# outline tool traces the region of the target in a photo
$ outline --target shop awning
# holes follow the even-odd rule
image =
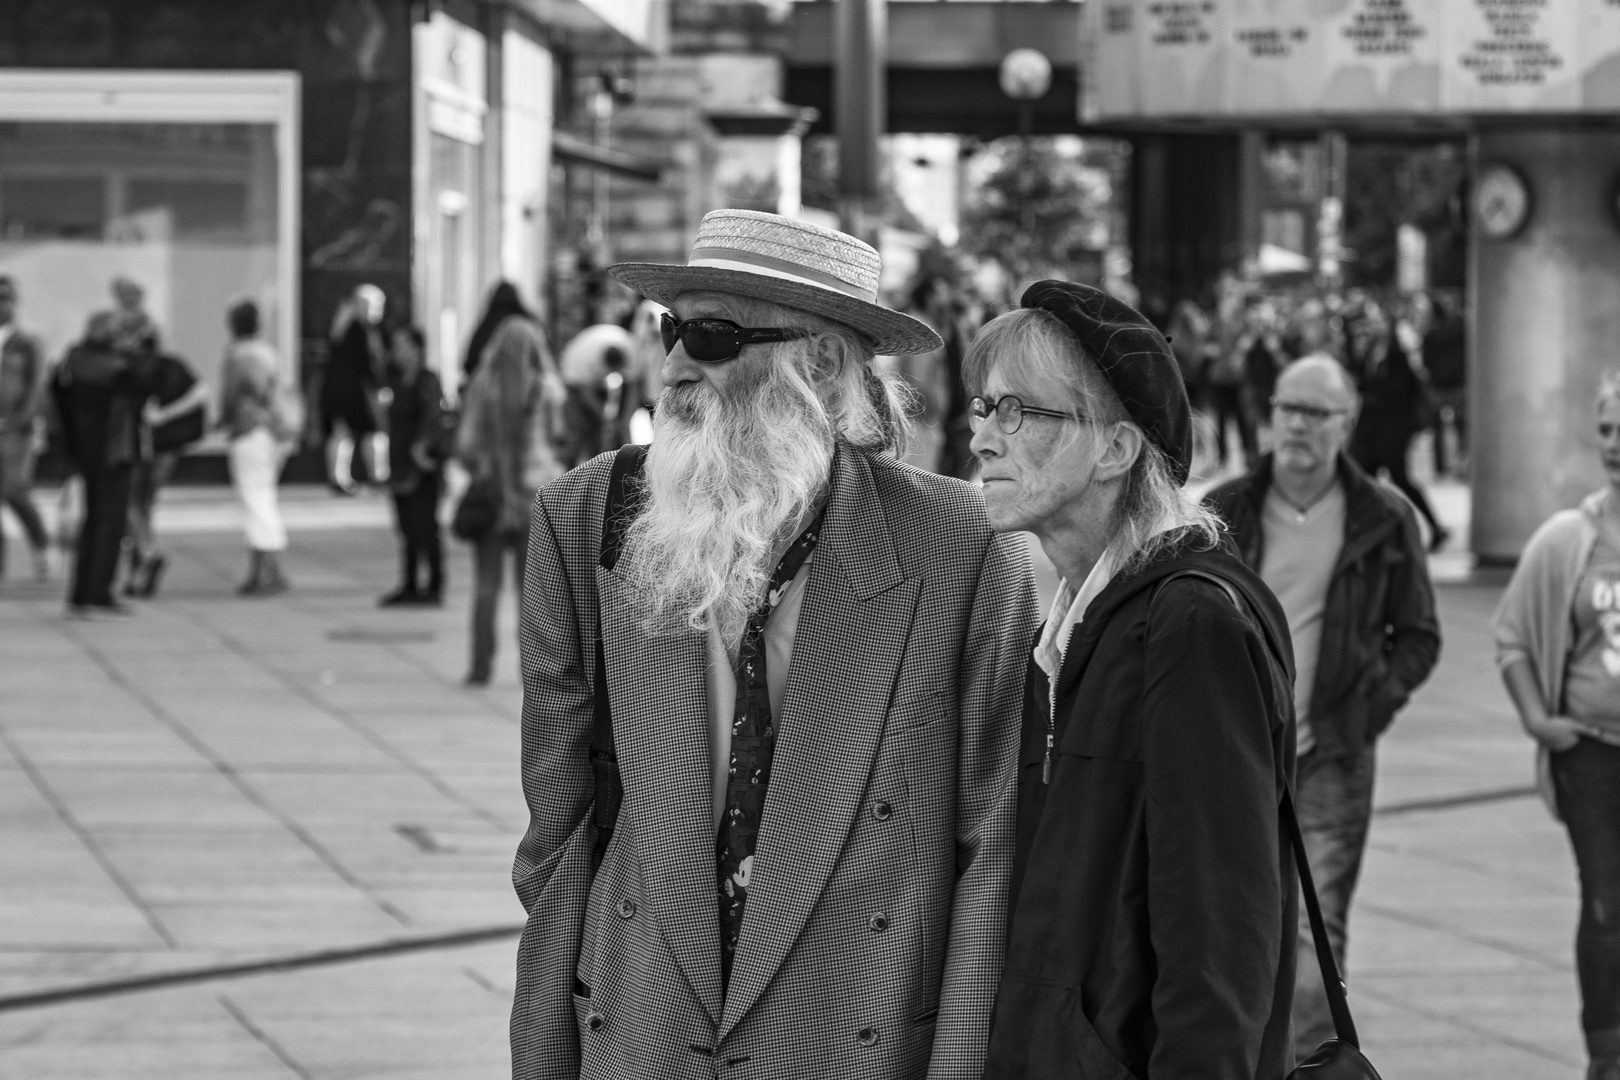
[[[652,182],[659,181],[664,167],[662,163],[619,151],[597,146],[579,137],[560,130],[553,130],[552,135],[552,149],[555,157],[567,165],[595,168],[626,178]]]

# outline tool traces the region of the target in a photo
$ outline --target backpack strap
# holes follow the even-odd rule
[[[1333,955],[1291,793],[1291,784],[1285,783],[1279,808],[1293,853],[1311,928],[1314,946],[1336,1033],[1339,1040],[1359,1049],[1359,1039],[1347,1001],[1347,990]],[[1218,574],[1203,569],[1187,569],[1167,576],[1157,587],[1162,588],[1178,578],[1196,578],[1208,581],[1220,587],[1251,625],[1257,623],[1249,607],[1233,584]],[[1263,630],[1256,626],[1276,661],[1283,664],[1277,646]]]
[[[595,667],[593,701],[594,721],[590,760],[595,782],[594,819],[597,831],[591,865],[593,876],[613,836],[623,797],[622,781],[617,760],[606,674],[606,663],[599,616],[595,645]],[[616,565],[625,534],[639,500],[638,486],[629,482],[639,477],[644,465],[646,446],[628,444],[616,453],[611,472],[602,525],[598,566],[611,571]]]

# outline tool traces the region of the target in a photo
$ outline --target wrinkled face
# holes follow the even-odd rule
[[[1597,431],[1602,465],[1611,484],[1620,486],[1620,399],[1608,395],[1599,401]]]
[[[745,345],[735,358],[715,363],[700,363],[687,355],[684,345],[678,341],[664,360],[662,372],[665,390],[659,406],[679,411],[698,395],[714,393],[724,400],[730,400],[763,382],[777,346],[774,342]],[[672,307],[675,317],[683,321],[698,318],[724,319],[744,326],[748,325],[735,298],[723,293],[694,292],[678,295]]]
[[[998,533],[1028,531],[1042,537],[1050,535],[1063,519],[1075,513],[1077,505],[1091,485],[1097,462],[1097,441],[1077,429],[1081,421],[1026,414],[1018,431],[1009,435],[1001,430],[994,415],[984,420],[969,445],[979,459],[984,498],[991,527]],[[1015,355],[992,360],[981,396],[990,401],[1012,394],[1025,405],[1074,414],[1071,391],[1054,376],[1024,370]]]
[[[1277,382],[1272,413],[1276,468],[1299,474],[1314,474],[1333,467],[1337,454],[1347,443],[1352,427],[1355,399],[1342,377],[1329,362],[1300,361],[1283,371]]]

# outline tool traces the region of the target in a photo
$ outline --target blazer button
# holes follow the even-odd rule
[[[889,920],[887,916],[880,912],[871,916],[867,924],[869,929],[873,932],[881,932],[886,930],[889,926]]]
[[[636,904],[631,900],[627,898],[620,901],[617,910],[620,917],[627,920],[633,918],[636,912]]]
[[[889,802],[882,800],[876,800],[871,806],[871,813],[873,818],[879,821],[886,821],[892,816],[893,810]]]
[[[586,1026],[593,1032],[598,1031],[605,1025],[605,1018],[602,1014],[593,1011],[586,1016],[585,1021]]]
[[[861,1047],[871,1047],[876,1045],[879,1041],[879,1031],[874,1027],[864,1027],[857,1033],[857,1041]]]

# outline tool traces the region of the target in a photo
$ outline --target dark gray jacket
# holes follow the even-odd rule
[[[1424,549],[1413,512],[1402,496],[1374,480],[1345,455],[1340,453],[1337,471],[1346,496],[1345,538],[1329,584],[1319,656],[1311,700],[1310,725],[1319,749],[1331,758],[1355,753],[1380,736],[1412,693],[1430,674],[1439,655],[1440,635]],[[1213,489],[1205,500],[1229,525],[1240,558],[1257,573],[1263,557],[1262,507],[1272,479],[1273,458],[1268,453],[1249,474]]]

